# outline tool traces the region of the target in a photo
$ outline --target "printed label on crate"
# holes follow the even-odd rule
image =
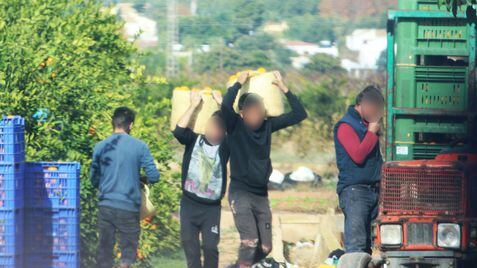
[[[407,155],[409,154],[409,150],[408,146],[397,146],[396,149],[396,154],[399,155]]]

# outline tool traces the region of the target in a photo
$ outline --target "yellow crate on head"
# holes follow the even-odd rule
[[[170,126],[171,130],[174,130],[177,124],[177,123],[190,106],[190,97],[191,91],[201,91],[203,95],[203,100],[202,104],[198,107],[195,113],[191,119],[190,123],[188,127],[192,129],[195,133],[204,134],[205,132],[207,122],[212,115],[214,113],[220,109],[219,105],[217,103],[214,99],[212,93],[214,90],[209,87],[203,89],[195,88],[190,89],[187,87],[178,87],[173,90],[171,116],[170,122]]]
[[[321,264],[321,265],[317,267],[319,268],[336,268],[336,266],[335,265]]]
[[[319,268],[336,268],[336,265],[326,264],[319,264],[321,265],[317,267]]]
[[[265,68],[260,68],[256,70],[247,70],[250,75],[250,80],[248,86],[243,87],[239,92],[235,101],[234,106],[235,110],[239,113],[238,106],[238,101],[241,96],[246,93],[254,93],[262,97],[267,114],[267,116],[271,117],[275,117],[283,114],[285,110],[284,105],[282,92],[274,85],[271,83],[276,80],[276,78],[273,72],[267,72]],[[230,77],[227,87],[232,86],[236,82],[240,72]]]

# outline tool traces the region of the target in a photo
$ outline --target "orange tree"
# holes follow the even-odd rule
[[[143,75],[144,68],[137,64],[137,50],[120,35],[122,24],[115,17],[100,7],[99,1],[85,0],[0,0],[0,99],[0,113],[20,115],[26,117],[27,143],[27,160],[78,161],[82,163],[81,192],[81,250],[83,267],[93,267],[97,241],[96,224],[96,194],[88,178],[90,158],[94,144],[111,133],[110,114],[117,105],[129,105],[138,111],[138,121],[133,135],[139,136],[149,144],[163,172],[163,181],[152,188],[153,199],[158,206],[159,215],[148,223],[143,223],[144,229],[141,239],[143,251],[139,253],[143,263],[142,267],[147,266],[148,259],[161,251],[174,249],[177,245],[177,223],[172,220],[171,213],[176,210],[179,188],[167,166],[172,154],[166,120],[169,104],[167,93],[171,87],[166,81],[156,78],[148,78]]]

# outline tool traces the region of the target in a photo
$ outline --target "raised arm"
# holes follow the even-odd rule
[[[275,72],[275,77],[276,75],[277,80],[272,83],[277,86],[286,96],[291,108],[290,112],[274,118],[270,118],[272,125],[272,131],[274,132],[279,130],[299,123],[308,117],[305,108],[298,99],[288,88],[283,82],[283,80],[279,72]]]
[[[190,143],[194,141],[196,134],[192,130],[188,128],[192,117],[202,102],[203,98],[200,92],[192,91],[190,96],[191,102],[189,107],[187,110],[179,120],[177,124],[176,128],[173,132],[174,137],[182,144],[185,145]]]
[[[147,179],[147,183],[155,183],[159,181],[160,175],[153,158],[147,145],[144,145],[143,152],[141,159],[141,168],[143,168],[145,172]]]
[[[221,110],[225,120],[226,124],[227,131],[230,132],[234,129],[238,119],[239,119],[239,115],[235,111],[233,106],[240,88],[248,81],[249,76],[248,72],[242,72],[238,78],[236,83],[228,89],[222,101]]]
[[[368,127],[370,130],[366,132],[365,138],[361,141],[358,135],[352,127],[346,123],[342,123],[338,128],[337,133],[337,137],[339,142],[343,146],[350,157],[352,161],[359,165],[363,164],[367,157],[372,151],[378,142],[379,138],[376,134],[379,129],[373,128],[373,126]]]
[[[190,104],[188,109],[187,110],[179,120],[177,124],[178,126],[183,128],[187,128],[193,115],[202,102],[203,101],[203,97],[201,93],[197,91],[191,91],[190,98]]]

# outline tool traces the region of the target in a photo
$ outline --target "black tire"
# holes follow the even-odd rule
[[[368,265],[372,258],[371,257],[368,253],[360,253],[356,252],[358,253],[352,253],[344,254],[339,260],[337,268],[368,268]]]

